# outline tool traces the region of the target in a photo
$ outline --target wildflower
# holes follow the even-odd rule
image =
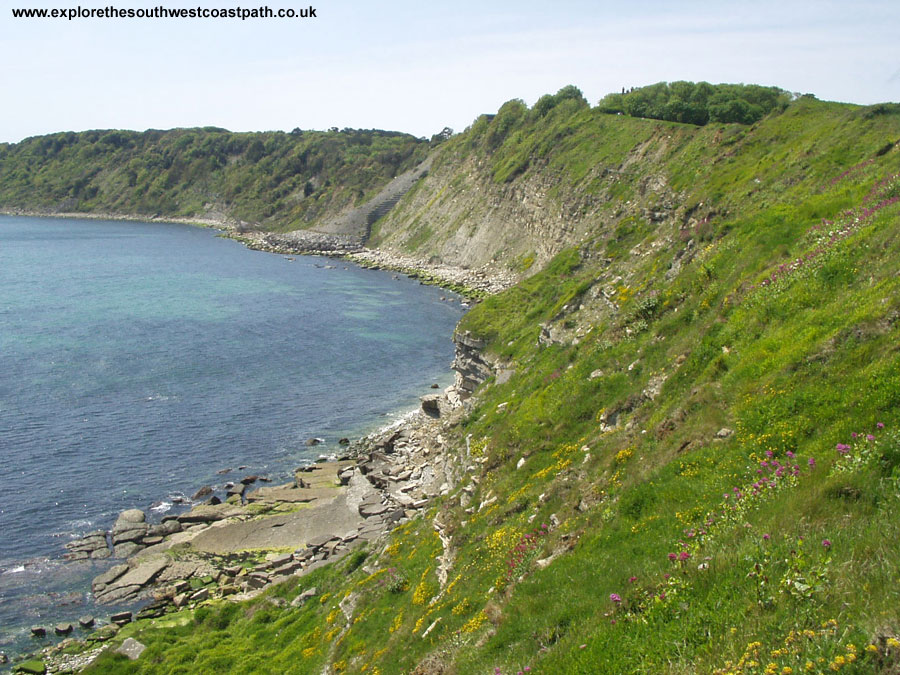
[[[636,576],[631,576],[628,581],[630,582],[628,583],[633,583],[638,580]]]
[[[812,457],[811,456],[808,460],[808,464],[810,468],[815,468],[816,462],[815,464],[815,459]]]
[[[585,644],[583,644],[579,646],[579,649],[585,649],[587,645]]]
[[[682,551],[679,555],[679,559],[680,561],[684,561],[690,558],[690,554],[686,551]]]
[[[663,591],[661,591],[658,596],[661,601],[664,601],[666,598],[666,593]]]
[[[882,429],[884,428],[884,424],[882,422],[878,422],[876,425],[876,426],[878,429]]]
[[[892,648],[900,648],[900,641],[893,637],[891,637],[887,639],[887,646],[891,647]]]
[[[763,539],[767,541],[770,539],[770,535],[767,533],[766,532],[763,536]]]
[[[878,653],[878,649],[876,645],[872,644],[870,644],[866,646],[865,650],[870,653]]]
[[[621,603],[622,599],[618,594],[614,593],[610,594],[610,600],[616,604]]]
[[[669,560],[671,560],[673,561],[677,559],[677,554],[675,553],[669,553],[668,556]]]
[[[790,458],[794,458],[795,454],[791,451],[789,450],[787,451],[786,452],[786,456]]]
[[[875,436],[871,434],[867,434],[866,436],[866,440],[869,441],[873,441],[875,440]]]
[[[858,435],[856,432],[852,432],[851,435],[852,438],[855,439],[859,436]]]
[[[829,539],[825,538],[822,542],[822,546],[827,549],[831,547],[832,544]]]

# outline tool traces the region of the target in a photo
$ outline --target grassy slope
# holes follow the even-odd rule
[[[94,672],[320,672],[327,661],[338,672],[493,673],[673,672],[892,672],[900,660],[899,560],[895,551],[900,531],[900,351],[899,204],[890,204],[868,215],[859,210],[900,194],[899,165],[900,118],[861,108],[803,100],[752,127],[690,128],[629,119],[621,137],[611,130],[597,138],[597,157],[651,138],[672,137],[647,167],[661,169],[691,211],[657,224],[644,221],[623,202],[639,198],[646,167],[633,165],[608,208],[620,220],[600,221],[592,239],[564,252],[521,285],[482,303],[468,314],[461,327],[489,340],[488,351],[514,365],[516,373],[506,384],[486,384],[471,416],[447,433],[463,456],[468,435],[472,468],[458,488],[423,518],[400,527],[386,548],[280,587],[270,595],[291,599],[301,589],[316,585],[321,596],[301,609],[277,608],[267,599],[203,610],[166,630],[130,627],[149,648],[138,663],[105,655]],[[442,547],[431,524],[437,516],[452,536],[455,558],[447,585],[441,590],[434,569]],[[564,171],[571,157],[572,179],[588,161],[584,144],[548,148],[546,161]],[[800,269],[761,286],[781,266],[818,250]],[[557,337],[553,345],[537,346],[542,322]],[[349,621],[336,603],[346,597],[355,605]],[[852,446],[845,457],[835,451],[837,443]],[[736,432],[717,441],[722,426]]]
[[[211,128],[141,132],[109,131],[69,132],[27,139],[15,145],[0,145],[0,207],[15,208],[188,217],[221,214],[271,230],[301,229],[371,197],[395,175],[423,160],[429,144],[405,134],[370,131],[280,133],[235,133]]]

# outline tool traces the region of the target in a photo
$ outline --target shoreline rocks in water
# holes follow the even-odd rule
[[[380,538],[398,524],[416,516],[434,496],[446,492],[455,481],[447,458],[442,457],[440,428],[445,417],[461,406],[458,398],[429,394],[427,409],[355,443],[356,459],[316,464],[298,469],[293,483],[252,488],[254,475],[234,484],[231,490],[241,488],[246,504],[197,505],[178,516],[168,516],[157,526],[148,525],[144,512],[134,509],[121,512],[111,532],[115,553],[130,552],[126,560],[95,577],[91,589],[99,604],[128,603],[152,598],[162,614],[167,606],[179,608],[221,597],[248,597],[288,577],[300,575],[349,553],[353,548]],[[259,561],[258,550],[283,551],[292,550]],[[92,533],[81,540],[100,541],[100,533]],[[177,560],[166,552],[177,545]]]

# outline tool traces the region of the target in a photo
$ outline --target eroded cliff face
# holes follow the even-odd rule
[[[552,159],[535,160],[518,177],[498,183],[495,176],[496,158],[482,150],[440,147],[431,169],[400,202],[375,225],[367,246],[413,255],[427,260],[472,268],[511,270],[524,277],[544,267],[558,252],[605,231],[612,233],[617,223],[630,217],[654,223],[674,219],[682,197],[670,187],[663,165],[681,139],[693,130],[654,129],[641,138],[629,138],[617,152],[591,163],[580,175],[574,177],[570,167],[554,165]]]
[[[472,336],[468,331],[462,332],[458,331],[454,334],[455,356],[452,367],[456,372],[455,390],[461,398],[469,397],[479,385],[494,374],[495,367],[484,355],[485,342]]]

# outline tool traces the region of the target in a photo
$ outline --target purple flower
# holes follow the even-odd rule
[[[767,541],[770,539],[770,535],[767,533],[766,532],[763,536],[763,539]]]
[[[637,577],[635,576],[631,576],[629,579],[629,583],[633,583],[637,581]]]
[[[612,602],[617,604],[622,602],[622,598],[617,593],[613,593],[609,595]]]
[[[870,434],[868,434],[866,435],[866,439],[867,441],[871,441],[875,440],[875,439],[874,435]]]
[[[882,429],[884,428],[884,424],[882,422],[878,422],[876,425],[876,426],[878,429]]]
[[[666,594],[663,590],[659,595],[659,599],[663,601],[666,599]]]
[[[679,555],[679,559],[680,561],[684,561],[690,558],[690,554],[686,551],[682,551]]]
[[[815,460],[812,456],[808,460],[808,464],[811,468],[815,468],[816,465]]]
[[[673,560],[673,561],[677,559],[677,554],[675,553],[669,553],[668,556],[669,560]]]
[[[858,435],[856,432],[852,432],[851,435],[852,438],[855,439],[859,436]]]
[[[829,539],[824,539],[822,542],[822,546],[827,549],[831,547],[832,544]]]
[[[795,454],[791,451],[789,449],[786,453],[787,457],[792,458],[794,458]]]

